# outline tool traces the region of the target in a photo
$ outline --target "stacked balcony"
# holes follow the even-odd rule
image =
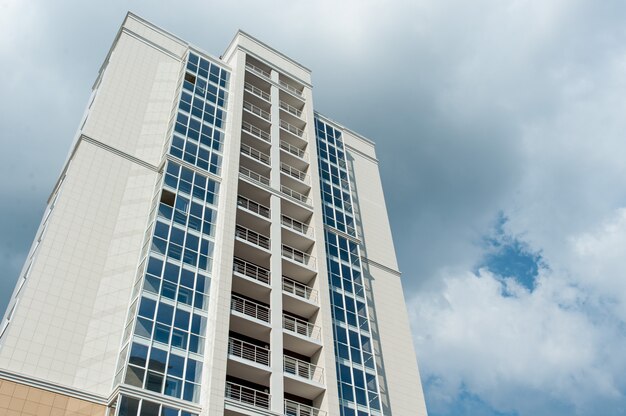
[[[316,237],[311,223],[313,214],[311,194],[310,158],[308,143],[304,86],[249,55],[245,57],[239,174],[232,274],[230,324],[226,386],[227,414],[254,414],[269,410],[287,415],[302,416],[326,415],[314,406],[321,403],[325,389],[324,367],[321,362],[322,334],[318,324],[320,311],[317,283],[317,262],[314,255]],[[284,395],[284,409],[277,409],[270,390],[277,377],[282,378],[283,391],[275,394]],[[282,338],[282,350],[277,351],[271,347]]]

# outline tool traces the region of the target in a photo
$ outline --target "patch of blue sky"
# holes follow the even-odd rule
[[[451,402],[446,403],[444,407],[433,403],[427,403],[429,416],[518,416],[518,412],[505,412],[495,409],[477,395],[472,393],[462,386],[457,396],[453,398]],[[426,397],[429,398],[429,387],[435,387],[430,385],[429,380],[425,382]],[[437,380],[433,380],[433,384],[437,384]]]
[[[514,279],[517,283],[530,291],[534,290],[537,278],[540,268],[545,266],[540,252],[533,251],[526,243],[513,236],[508,235],[505,230],[505,226],[507,219],[502,213],[498,217],[492,233],[488,236],[484,238],[485,254],[477,266],[477,269],[483,268],[487,269],[493,274],[502,278],[509,278]]]

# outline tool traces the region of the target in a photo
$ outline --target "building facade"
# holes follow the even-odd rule
[[[219,60],[129,12],[95,81],[89,104],[0,327],[0,413],[44,415],[68,414],[121,416],[270,415],[308,416],[427,415],[424,402],[373,142],[313,111],[311,71],[240,30]]]

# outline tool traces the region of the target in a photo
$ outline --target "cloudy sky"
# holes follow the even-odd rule
[[[306,1],[180,2],[170,7],[151,1],[65,2],[0,0],[0,190],[0,309],[4,309],[85,106],[92,84],[127,9],[218,56],[239,27],[313,69],[316,109],[375,140],[409,308],[428,408],[431,415],[626,415],[626,4],[620,1],[543,0],[409,1]]]

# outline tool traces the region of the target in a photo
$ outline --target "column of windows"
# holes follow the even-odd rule
[[[340,131],[316,118],[315,123],[319,161],[324,223],[328,227],[325,234],[327,259],[335,345],[335,351],[341,412],[341,416],[365,416],[381,414],[378,380],[372,345],[372,340],[358,243],[344,236],[346,234],[356,239],[356,234],[345,151]]]
[[[155,202],[156,208],[153,222],[149,230],[149,242],[146,246],[145,257],[140,266],[141,290],[137,290],[137,298],[132,302],[124,337],[126,341],[121,353],[117,382],[192,403],[199,403],[207,320],[208,298],[213,260],[215,223],[219,184],[211,175],[220,175],[229,71],[190,51],[186,64],[165,169]],[[122,394],[117,407],[117,416],[194,416],[194,413],[157,402]]]

